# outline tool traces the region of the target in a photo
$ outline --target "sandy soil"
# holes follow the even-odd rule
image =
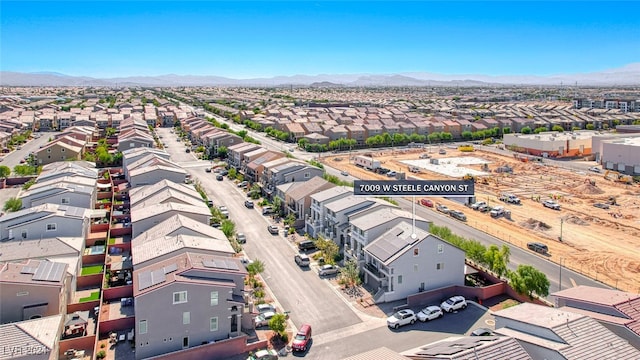
[[[526,248],[526,242],[539,241],[548,245],[551,260],[622,290],[640,294],[640,187],[636,185],[626,185],[605,179],[603,174],[593,173],[579,173],[477,150],[471,153],[463,153],[453,149],[447,149],[447,155],[429,154],[434,158],[460,157],[471,156],[488,160],[491,175],[478,177],[475,188],[477,200],[484,200],[491,206],[503,205],[512,212],[511,220],[491,218],[488,213],[480,213],[455,202],[440,198],[432,199],[437,203],[442,203],[453,209],[462,210],[467,216],[469,225],[509,242],[514,245]],[[380,160],[383,166],[392,170],[406,172],[407,176],[424,179],[452,179],[446,176],[424,170],[418,174],[408,172],[407,166],[399,161],[418,159],[423,150],[397,150],[373,153],[375,159]],[[358,178],[367,179],[389,179],[383,175],[376,174],[353,165],[346,156],[326,156],[322,161],[335,168],[347,171]],[[509,205],[498,200],[498,196],[503,192],[516,194],[522,201],[522,205]],[[542,200],[554,198],[563,207],[560,211],[544,208]],[[593,203],[605,203],[613,196],[617,204],[606,210],[594,207]],[[507,164],[514,169],[513,174],[496,173],[495,169]],[[481,171],[480,164],[467,167]]]

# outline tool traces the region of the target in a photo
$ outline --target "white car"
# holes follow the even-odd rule
[[[418,320],[422,322],[424,322],[442,317],[443,316],[443,312],[441,308],[437,306],[428,306],[420,311],[417,315]]]
[[[275,306],[272,304],[262,303],[264,304],[257,304],[255,308],[258,313],[261,314],[268,312],[276,312]]]
[[[397,329],[402,326],[409,324],[413,324],[416,322],[417,318],[413,310],[405,309],[406,310],[401,310],[395,313],[391,316],[387,318],[387,326],[390,328]]]
[[[593,172],[600,173],[602,171],[601,168],[597,167],[589,167],[589,169],[588,170]]]
[[[262,313],[255,318],[255,326],[256,328],[268,325],[269,321],[276,313],[273,311],[267,311],[263,313]]]
[[[465,309],[467,307],[467,303],[464,297],[460,296],[453,296],[441,304],[440,307],[444,312],[450,313],[457,310],[461,309]]]
[[[336,275],[339,271],[338,267],[334,265],[329,264],[323,265],[318,269],[318,273],[320,277],[321,276]]]
[[[556,210],[560,210],[560,205],[556,202],[552,200],[547,200],[543,201],[543,206]]]
[[[279,358],[277,353],[275,350],[271,349],[266,349],[255,352],[255,354],[248,357],[247,360],[276,360]]]

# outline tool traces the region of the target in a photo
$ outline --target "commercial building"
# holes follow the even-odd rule
[[[503,141],[505,146],[519,152],[523,152],[532,155],[546,157],[569,157],[590,155],[592,152],[592,137],[598,133],[594,131],[557,132],[542,132],[538,134],[505,134]]]

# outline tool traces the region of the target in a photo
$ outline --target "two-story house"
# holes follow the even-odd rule
[[[364,248],[364,265],[365,283],[374,289],[378,289],[374,297],[375,302],[389,302],[405,298],[410,295],[420,291],[431,290],[447,286],[464,285],[465,252],[458,248],[420,228],[412,226],[411,222],[403,221],[374,240]]]
[[[303,228],[305,218],[310,214],[311,196],[315,193],[334,187],[334,185],[320,177],[316,176],[309,180],[304,182],[297,182],[284,184],[277,187],[279,190],[280,186],[290,185],[281,200],[284,207],[284,217],[290,214],[296,217],[292,227],[299,228]]]
[[[65,205],[46,203],[44,204],[6,214],[0,218],[0,239],[5,240],[22,240],[37,239],[45,237],[83,237],[87,234],[92,210]]]
[[[187,252],[137,269],[133,278],[136,323],[135,330],[136,359],[147,358],[241,335],[241,319],[244,306],[244,279],[247,273],[240,259],[236,258]]]
[[[322,232],[324,228],[328,226],[325,214],[326,204],[353,194],[352,188],[341,186],[336,186],[317,192],[311,195],[310,212],[305,221],[305,231],[312,237],[317,237]]]

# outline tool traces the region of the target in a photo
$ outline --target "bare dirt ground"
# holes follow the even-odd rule
[[[605,179],[603,174],[593,173],[580,173],[532,162],[524,162],[515,158],[477,150],[468,154],[448,148],[446,155],[440,155],[435,151],[429,154],[434,158],[463,157],[470,156],[487,160],[491,175],[478,177],[475,185],[476,199],[485,201],[491,206],[503,206],[511,211],[511,221],[505,218],[493,219],[488,214],[475,211],[456,202],[441,198],[432,199],[437,203],[442,203],[451,209],[461,210],[467,215],[469,225],[520,247],[526,248],[526,243],[533,241],[543,242],[548,246],[551,260],[622,290],[640,294],[640,189],[638,185],[626,185]],[[380,161],[383,167],[396,171],[406,172],[407,176],[428,180],[453,178],[423,169],[420,174],[408,173],[408,166],[400,161],[418,159],[425,149],[371,152],[375,159]],[[388,179],[387,177],[355,166],[346,155],[324,157],[322,161],[335,168],[347,171],[360,179]],[[516,194],[522,201],[521,205],[505,204],[497,199],[502,192]],[[541,202],[547,199],[554,199],[562,206],[560,211],[545,208]],[[606,203],[612,196],[617,203],[607,210],[594,207],[593,203]],[[508,164],[513,170],[512,174],[496,173],[495,169]],[[472,169],[481,170],[481,165],[468,165]]]

